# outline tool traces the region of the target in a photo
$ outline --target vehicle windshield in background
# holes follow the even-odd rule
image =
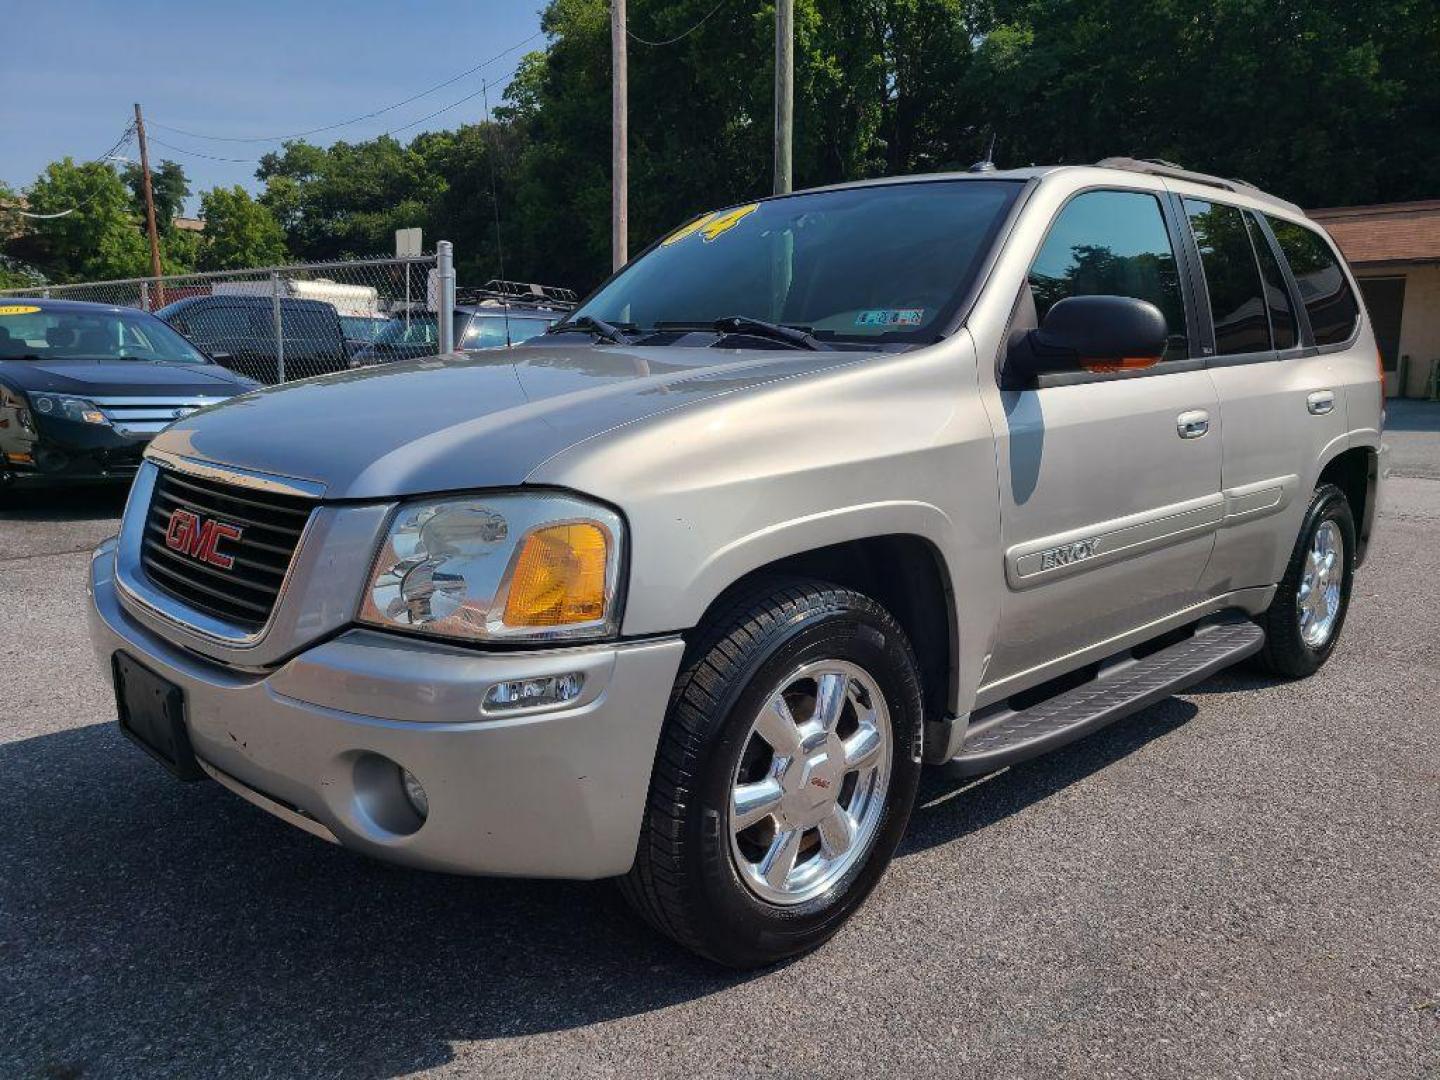
[[[374,340],[375,345],[438,345],[438,318],[432,313],[410,315],[408,319],[403,315],[396,316],[379,331]]]
[[[956,309],[1022,185],[1002,180],[952,180],[897,183],[786,196],[706,214],[667,237],[600,290],[566,322],[588,316],[628,328],[651,329],[666,323],[708,327],[719,319],[738,316],[809,330],[817,338],[844,341],[931,341]]]
[[[0,307],[0,360],[26,358],[49,359],[128,360],[191,363],[209,363],[207,359],[183,338],[160,320],[140,313],[72,312],[16,304]]]
[[[339,319],[343,332],[349,340],[370,342],[378,340],[380,334],[389,328],[390,320],[363,316],[340,314]]]

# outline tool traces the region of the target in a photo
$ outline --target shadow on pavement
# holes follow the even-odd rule
[[[1440,432],[1440,402],[1400,399],[1391,399],[1386,400],[1385,431]]]
[[[400,1074],[451,1061],[451,1042],[548,1033],[651,1011],[725,990],[754,976],[720,970],[670,945],[634,918],[605,883],[538,882],[446,877],[386,866],[326,845],[263,814],[212,783],[183,785],[171,779],[107,723],[0,746],[0,1017],[0,1075],[108,1075],[160,1069],[181,1074]],[[960,838],[1048,797],[1185,724],[1198,710],[1188,702],[1171,699],[1050,756],[966,786],[933,773],[928,776],[901,856]]]
[[[104,484],[30,490],[18,489],[8,491],[0,487],[0,522],[13,521],[80,521],[116,519],[122,513],[129,488],[129,483]]]
[[[1041,757],[983,777],[957,778],[933,768],[924,773],[907,834],[897,854],[898,858],[957,840],[1021,811],[1106,768],[1148,744],[1185,725],[1199,710],[1193,703],[1172,697],[1080,740]]]

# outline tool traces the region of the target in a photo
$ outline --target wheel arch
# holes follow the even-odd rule
[[[1376,514],[1376,499],[1378,490],[1380,462],[1378,449],[1366,444],[1343,449],[1324,462],[1318,475],[1317,484],[1335,484],[1345,495],[1355,521],[1357,541],[1356,566],[1364,562]]]
[[[759,579],[777,575],[808,578],[850,588],[869,596],[887,609],[907,633],[920,669],[925,712],[927,756],[948,746],[948,730],[960,683],[960,633],[954,581],[940,548],[932,538],[913,532],[892,532],[849,539],[784,554],[748,568],[712,597],[693,625],[703,626],[713,613],[724,607],[735,593],[751,587]]]

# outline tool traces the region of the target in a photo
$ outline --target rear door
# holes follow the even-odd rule
[[[987,402],[997,439],[1006,584],[999,631],[981,696],[994,700],[1083,662],[1130,633],[1192,607],[1220,517],[1220,445],[1207,427],[1216,411],[1216,397],[1202,358],[1192,354],[1178,222],[1164,192],[1099,188],[1074,193],[1055,215],[1035,256],[1012,323],[1012,333],[1036,325],[1056,302],[1071,295],[1128,295],[1154,303],[1166,316],[1171,338],[1163,362],[1147,370],[1043,377],[1037,386],[1007,390]]]
[[[1206,352],[1219,400],[1225,518],[1203,586],[1212,595],[1278,582],[1292,549],[1322,461],[1344,444],[1346,430],[1344,393],[1331,356],[1316,347],[1314,333],[1266,214],[1219,201],[1187,195],[1180,198],[1202,272],[1201,303],[1208,308]]]

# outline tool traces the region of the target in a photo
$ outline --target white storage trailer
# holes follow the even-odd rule
[[[378,291],[371,286],[340,283],[327,279],[305,280],[281,278],[279,284],[281,297],[316,300],[331,304],[341,316],[380,317]],[[274,288],[273,279],[255,279],[257,280],[216,282],[212,290],[215,295],[272,296]]]

